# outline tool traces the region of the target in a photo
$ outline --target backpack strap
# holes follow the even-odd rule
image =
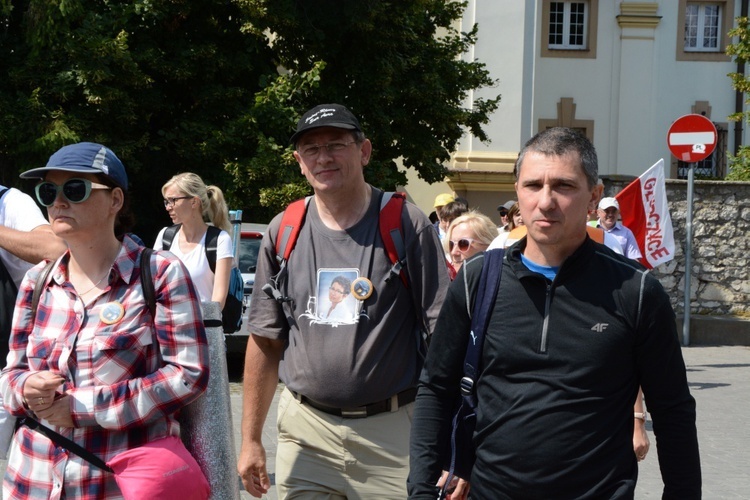
[[[406,256],[401,217],[406,194],[402,192],[388,192],[383,194],[381,201],[379,221],[379,230],[387,253],[393,265],[390,272],[390,276],[386,278],[386,282],[390,281],[393,276],[400,275],[405,286],[409,289],[409,283],[404,268],[406,264]]]
[[[32,311],[31,324],[33,325],[35,321],[38,306],[43,288],[48,280],[50,274],[55,264],[56,260],[52,260],[47,263],[38,276],[33,292],[31,307]]]
[[[162,250],[168,250],[170,249],[174,239],[182,224],[175,224],[167,228],[162,236]]]
[[[480,363],[485,333],[496,299],[502,272],[504,253],[504,249],[495,249],[485,252],[482,270],[472,313],[470,338],[467,347],[464,363],[464,375],[460,384],[462,396],[472,407],[476,407],[476,395],[475,386],[481,370]]]
[[[276,259],[280,266],[279,272],[270,278],[270,282],[264,285],[262,289],[269,297],[280,303],[288,302],[292,302],[292,298],[283,295],[280,290],[280,284],[287,273],[286,264],[296,243],[297,239],[305,218],[308,206],[313,196],[308,197],[294,201],[289,205],[283,213],[275,244]]]
[[[215,226],[208,225],[205,243],[205,253],[211,270],[214,274],[216,269],[217,255],[218,239],[221,232],[221,229]]]
[[[142,291],[152,317],[152,321],[155,321],[155,311],[156,307],[155,292],[150,262],[153,250],[147,247],[144,247],[140,256],[140,271]]]
[[[281,222],[275,245],[277,258],[280,263],[287,261],[295,245],[305,217],[312,195],[303,199],[297,200],[289,205],[282,216]]]

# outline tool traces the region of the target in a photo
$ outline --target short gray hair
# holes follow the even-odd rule
[[[516,161],[514,169],[517,179],[519,175],[523,160],[527,152],[535,152],[547,156],[563,156],[573,153],[577,153],[584,173],[587,179],[588,187],[592,188],[598,184],[598,161],[596,151],[593,145],[586,136],[574,129],[565,127],[553,127],[540,132],[526,142]]]

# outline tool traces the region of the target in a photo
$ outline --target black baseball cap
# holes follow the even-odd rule
[[[505,203],[498,206],[497,209],[500,212],[507,212],[515,205],[516,201],[517,200],[510,200],[506,202]]]
[[[361,127],[358,120],[345,106],[338,104],[321,104],[307,111],[298,122],[296,132],[290,137],[290,141],[294,146],[303,133],[316,128],[325,127],[330,127],[361,131]]]

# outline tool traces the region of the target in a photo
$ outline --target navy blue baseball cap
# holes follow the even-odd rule
[[[361,131],[361,127],[358,119],[345,106],[338,104],[323,104],[314,107],[306,112],[298,122],[296,132],[290,137],[290,141],[294,146],[302,134],[312,129],[323,127],[330,127]]]
[[[82,142],[62,147],[50,157],[45,167],[40,167],[23,172],[20,177],[25,179],[44,178],[46,172],[56,170],[81,173],[100,174],[108,178],[117,186],[127,192],[128,182],[127,175],[123,164],[113,151],[102,145],[89,142]]]

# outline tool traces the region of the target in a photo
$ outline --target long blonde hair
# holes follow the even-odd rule
[[[223,193],[221,189],[214,185],[207,186],[198,174],[187,172],[175,175],[161,187],[163,196],[167,188],[174,185],[188,196],[196,197],[200,199],[201,205],[202,217],[205,222],[210,222],[215,226],[228,232],[231,234],[232,229],[228,215],[228,207],[225,201]]]

